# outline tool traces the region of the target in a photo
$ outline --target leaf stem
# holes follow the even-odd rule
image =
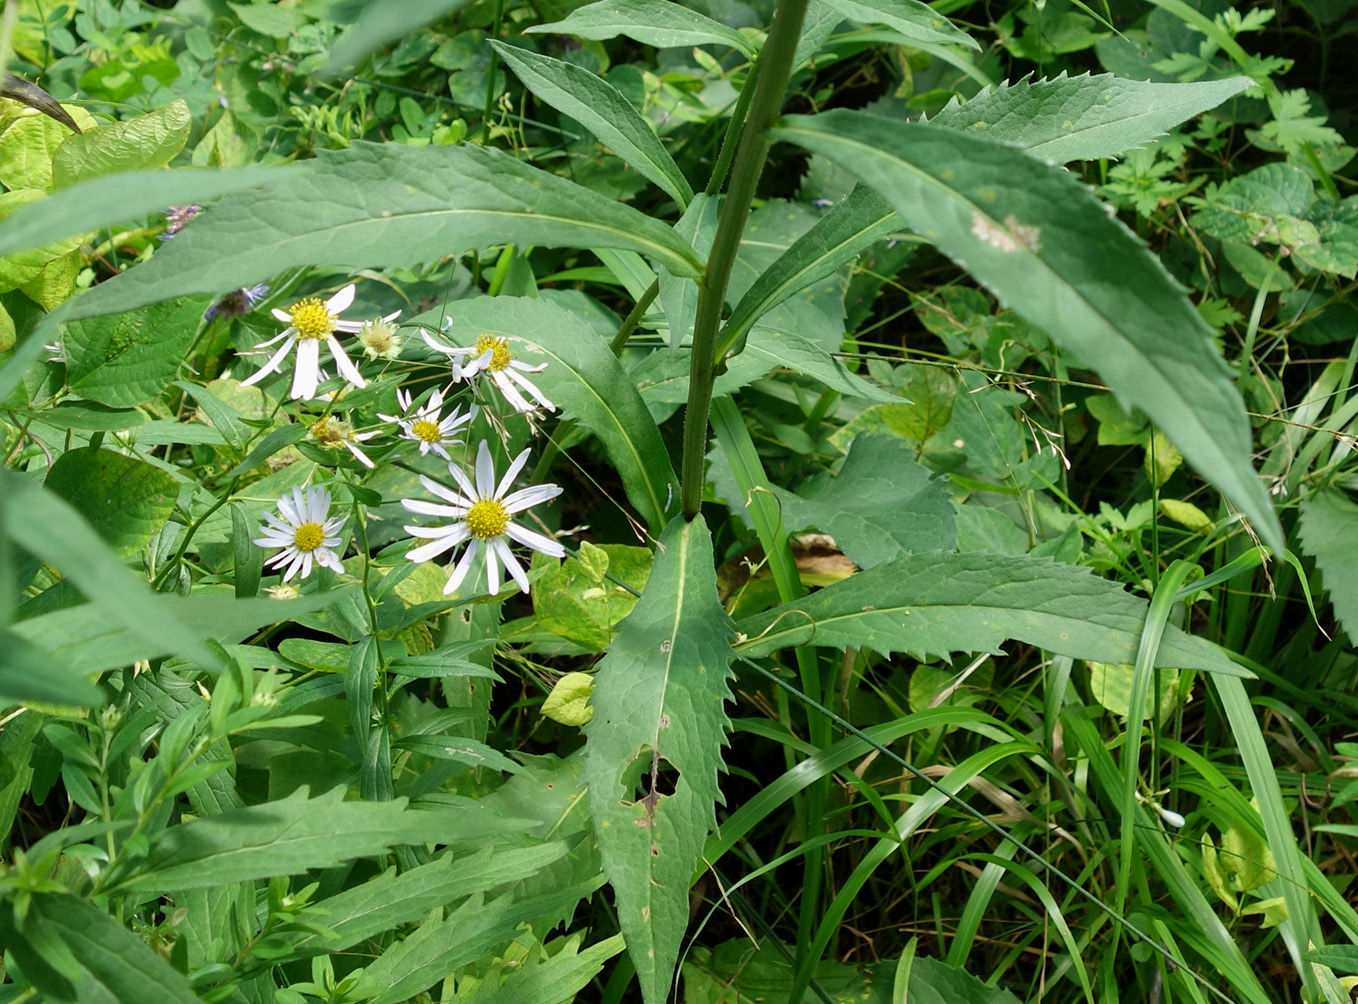
[[[689,395],[685,419],[683,455],[681,460],[682,512],[691,521],[700,511],[709,415],[714,377],[715,342],[730,276],[749,211],[771,142],[766,131],[780,110],[809,0],[781,0],[765,43],[755,81],[754,91],[731,173],[731,182],[721,212],[712,248],[699,288],[692,345]]]

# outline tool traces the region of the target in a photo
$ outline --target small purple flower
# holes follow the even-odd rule
[[[186,223],[197,215],[202,209],[201,205],[193,204],[185,206],[173,206],[164,211],[167,225],[163,233],[158,236],[160,240],[168,240],[183,229]]]
[[[204,315],[204,321],[211,321],[219,316],[230,317],[238,317],[249,313],[269,293],[269,286],[263,283],[247,288],[241,288],[229,293],[208,308]]]

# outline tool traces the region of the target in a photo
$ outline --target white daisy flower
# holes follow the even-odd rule
[[[541,373],[546,367],[546,363],[533,366],[515,359],[506,339],[488,334],[481,334],[473,347],[449,347],[437,342],[426,332],[422,332],[425,341],[431,348],[450,357],[453,381],[472,380],[478,373],[485,373],[513,408],[520,413],[534,412],[539,406],[549,411],[555,410],[555,406],[523,373]],[[519,389],[527,392],[538,404],[530,404]]]
[[[488,591],[497,595],[501,584],[500,565],[508,572],[523,593],[530,591],[526,573],[510,549],[510,540],[553,557],[564,556],[564,548],[553,539],[512,522],[511,515],[558,496],[563,489],[553,484],[533,486],[505,495],[517,475],[521,472],[531,451],[527,448],[515,458],[498,484],[487,442],[481,442],[475,467],[475,485],[455,463],[448,467],[460,490],[455,492],[422,475],[420,479],[426,489],[451,505],[404,499],[401,506],[414,513],[452,518],[455,522],[441,526],[405,526],[410,535],[430,541],[411,550],[407,557],[415,563],[426,561],[469,541],[445,587],[444,595],[454,593],[465,579],[480,548],[484,544]]]
[[[330,449],[347,448],[352,455],[369,469],[374,468],[374,463],[357,444],[379,435],[382,430],[375,430],[361,434],[357,433],[347,423],[329,415],[312,425],[307,435],[319,444]]]
[[[398,388],[397,399],[404,417],[379,414],[378,418],[399,424],[402,430],[402,437],[418,443],[421,455],[426,455],[431,449],[446,461],[451,460],[444,446],[463,442],[453,437],[454,433],[461,427],[470,423],[476,417],[478,410],[474,404],[467,413],[461,413],[460,406],[454,406],[446,418],[439,418],[444,401],[441,391],[435,390],[427,402],[411,415],[411,395],[407,392]]]
[[[285,566],[284,581],[289,581],[300,572],[302,578],[309,577],[314,563],[342,573],[343,569],[335,549],[341,542],[340,533],[348,517],[328,517],[332,498],[327,490],[313,486],[303,490],[295,487],[291,495],[280,498],[277,504],[279,516],[268,512],[264,517],[266,525],[260,528],[261,537],[253,540],[254,544],[266,548],[282,548],[278,553],[266,560],[265,565],[279,570]]]
[[[279,336],[262,343],[260,347],[270,346],[282,340],[283,344],[258,372],[241,382],[241,386],[249,386],[278,369],[290,350],[297,345],[297,354],[290,398],[312,400],[322,377],[319,359],[320,343],[324,341],[342,377],[360,388],[366,385],[362,376],[334,336],[335,332],[356,333],[362,326],[361,322],[340,320],[338,314],[353,304],[355,285],[351,283],[323,302],[317,297],[305,297],[287,310],[273,309],[273,316],[289,325]],[[381,319],[386,323],[400,315],[398,311]]]
[[[382,359],[393,360],[399,357],[402,340],[391,320],[395,315],[364,323],[358,332],[358,342],[362,345],[365,356],[371,360]]]

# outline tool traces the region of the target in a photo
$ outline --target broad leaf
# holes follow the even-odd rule
[[[57,458],[46,476],[45,487],[68,501],[123,558],[130,557],[140,551],[162,528],[175,506],[180,484],[169,473],[147,462],[102,448],[79,448],[68,451]]]
[[[444,313],[455,322],[443,337],[456,345],[472,345],[482,333],[510,339],[510,349],[527,363],[547,362],[546,370],[531,375],[532,380],[562,411],[598,437],[619,472],[630,500],[652,531],[658,533],[678,506],[678,485],[659,431],[624,370],[603,339],[581,318],[546,299],[483,297],[449,303]]]
[[[78,234],[55,238],[46,234],[41,243],[0,257],[0,292],[17,289],[26,284],[42,278],[44,270],[52,263],[62,258],[79,247],[83,236]],[[47,197],[39,189],[17,189],[0,194],[0,221],[5,221],[30,206],[42,204]]]
[[[362,6],[362,13],[357,22],[346,32],[320,72],[321,76],[328,76],[361,62],[388,42],[410,34],[421,27],[456,11],[466,4],[468,0],[368,0]]]
[[[42,702],[67,705],[96,706],[107,700],[102,691],[87,680],[85,674],[74,671],[54,658],[51,654],[28,642],[23,636],[0,628],[0,702]]]
[[[683,208],[693,197],[692,189],[664,147],[652,126],[617,88],[583,67],[492,40],[490,44],[530,91],[540,100],[578,121],[625,162],[668,194]]]
[[[1283,536],[1272,503],[1250,463],[1250,430],[1242,401],[1202,319],[1158,261],[1067,171],[1048,167],[1012,148],[938,126],[895,122],[858,112],[836,111],[813,117],[790,117],[772,134],[832,158],[876,188],[916,232],[932,241],[1024,317],[1096,368],[1124,404],[1138,406],[1160,425],[1199,472],[1245,512],[1268,543],[1280,548]]]
[[[134,407],[152,399],[173,379],[193,341],[201,316],[209,301],[199,296],[153,304],[138,310],[110,317],[86,318],[68,324],[65,344],[68,363],[68,384],[84,398],[115,407]]]
[[[979,50],[980,46],[972,37],[954,26],[949,20],[918,0],[824,0],[845,18],[866,23],[873,23],[885,25],[913,40],[923,43],[949,43]]]
[[[120,887],[145,892],[203,888],[324,868],[355,858],[379,854],[396,845],[452,842],[522,829],[518,821],[478,817],[475,832],[467,832],[442,812],[409,809],[405,799],[381,802],[346,802],[343,786],[311,799],[305,786],[288,797],[198,819],[161,831],[151,841],[145,862]]]
[[[151,1000],[161,1004],[202,1004],[186,977],[139,938],[102,910],[70,895],[47,892],[32,895],[25,917],[16,917],[9,902],[0,905],[0,938],[22,967],[24,974],[48,1001],[99,1004],[142,1004]]]
[[[760,274],[735,306],[719,337],[718,358],[733,350],[740,351],[750,328],[771,308],[819,281],[832,275],[874,242],[903,227],[896,214],[870,187],[858,186],[847,198],[839,202]]]
[[[568,180],[531,167],[502,152],[473,146],[415,148],[403,145],[358,143],[342,151],[321,151],[308,171],[273,182],[256,191],[230,193],[158,251],[153,258],[76,298],[72,316],[83,317],[116,312],[191,293],[218,294],[262,281],[298,265],[330,265],[354,268],[410,266],[497,244],[621,248],[647,254],[677,274],[696,275],[702,271],[702,260],[666,225]]]
[[[166,206],[205,202],[231,191],[306,173],[305,165],[276,167],[246,167],[227,170],[144,171],[116,174],[84,181],[19,209],[0,223],[0,256],[164,209]]]
[[[1322,490],[1314,493],[1302,503],[1299,529],[1302,549],[1315,560],[1324,577],[1323,584],[1329,594],[1336,618],[1350,639],[1358,638],[1358,508],[1342,491]]]
[[[1028,79],[985,89],[962,105],[954,101],[932,118],[931,124],[981,133],[989,140],[1015,144],[1037,159],[1058,163],[1116,157],[1161,137],[1169,129],[1237,95],[1255,83],[1244,77],[1186,83],[1159,83],[1126,79],[1107,74],[1069,78],[1063,73],[1055,79],[1032,81]]]
[[[185,146],[193,119],[185,101],[179,99],[149,114],[127,120],[108,123],[70,138],[57,149],[53,164],[53,187],[59,190],[88,179],[119,172],[142,171],[166,166]]]
[[[756,51],[740,32],[678,3],[667,0],[601,0],[575,10],[565,20],[526,28],[526,34],[568,34],[593,40],[603,40],[623,35],[656,48],[689,47],[708,44],[732,47],[750,58]]]
[[[618,919],[648,1004],[661,1004],[668,994],[688,916],[688,885],[708,833],[716,824],[717,779],[727,724],[723,703],[729,699],[730,625],[718,601],[711,541],[704,521],[676,519],[665,529],[644,594],[621,628],[596,673],[592,720],[584,729],[587,737],[585,777],[604,869],[615,891]]]
[[[953,547],[957,537],[953,505],[945,486],[912,458],[914,453],[899,440],[881,436],[861,436],[855,439],[838,475],[821,474],[799,487],[796,493],[778,490],[784,524],[791,531],[814,527],[829,535],[854,563],[865,569],[901,557],[913,551],[936,551]]]
[[[873,567],[794,603],[786,604],[737,623],[741,654],[753,657],[804,644],[840,648],[860,646],[887,654],[904,652],[923,660],[959,652],[1000,652],[1003,641],[1011,638],[1064,655],[1107,663],[1134,663],[1148,604],[1085,569],[1041,559],[1000,556],[984,552],[952,553],[934,552],[910,556]],[[1247,675],[1215,647],[1170,626],[1157,653],[1155,666],[1207,670],[1236,676]]]

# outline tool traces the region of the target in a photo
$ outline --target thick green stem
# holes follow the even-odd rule
[[[693,519],[700,511],[709,415],[714,377],[715,343],[729,279],[749,211],[770,143],[767,131],[780,109],[809,0],[781,0],[765,44],[749,113],[736,155],[729,187],[698,296],[693,337],[689,389],[681,467],[683,513],[686,519]]]

